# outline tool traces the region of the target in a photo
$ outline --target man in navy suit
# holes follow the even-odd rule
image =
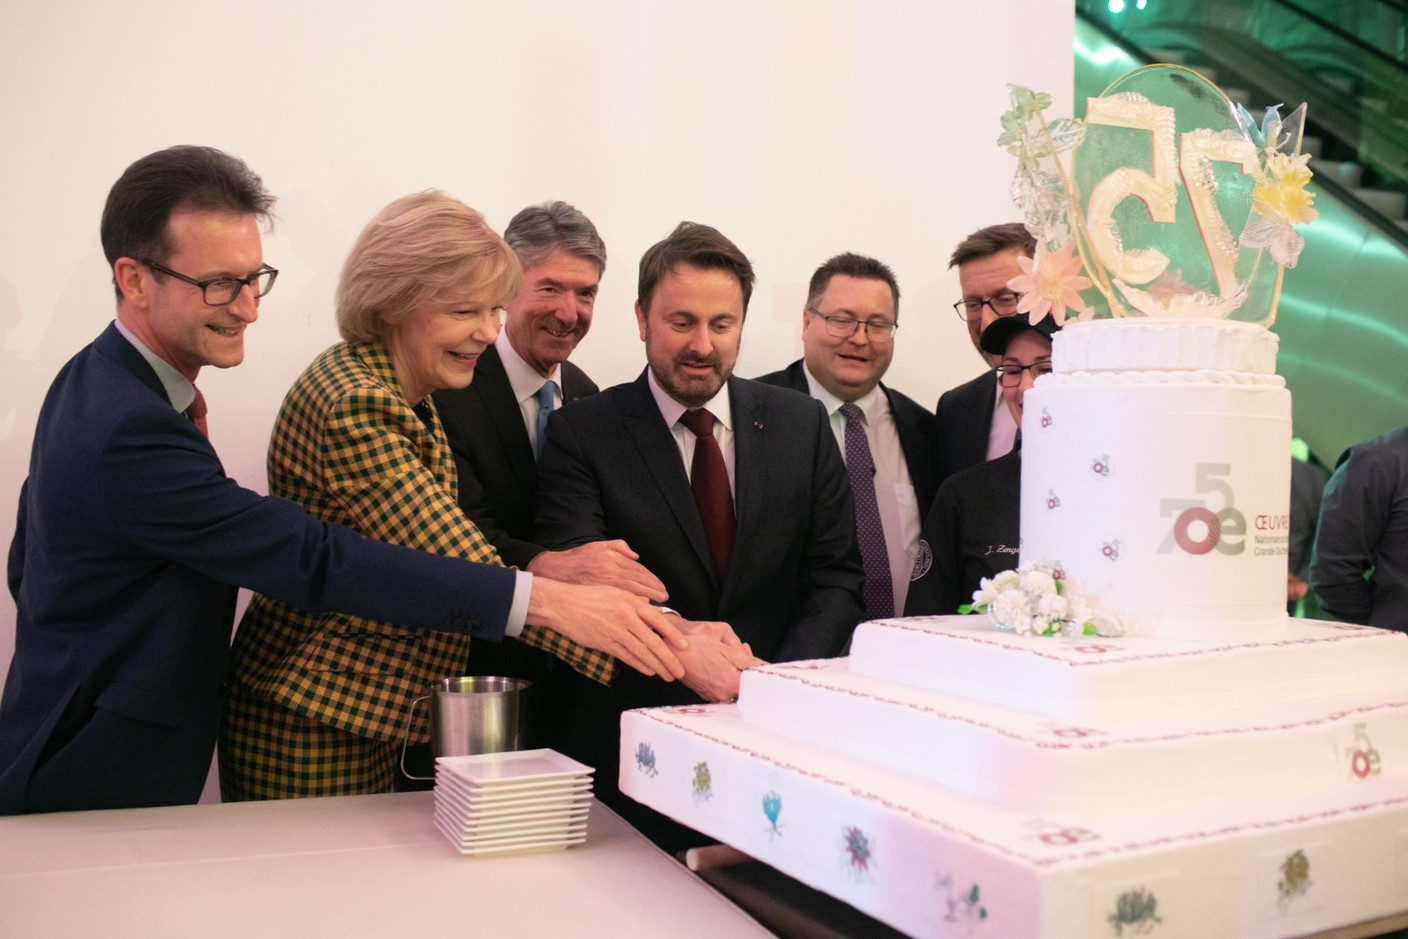
[[[983,352],[979,340],[982,330],[998,318],[1016,313],[1019,297],[1005,285],[1022,272],[1016,258],[1035,254],[1035,240],[1020,222],[989,226],[973,232],[958,245],[951,256],[949,267],[958,269],[962,297],[953,307],[966,322],[972,343],[989,368],[975,378],[941,395],[936,408],[939,453],[936,486],[955,471],[1006,455],[1013,447],[1017,427],[1003,400],[995,375],[997,359]]]
[[[809,394],[824,405],[840,452],[861,446],[869,452],[847,460],[860,529],[865,529],[867,511],[873,512],[871,544],[860,531],[866,574],[866,615],[870,618],[889,616],[903,610],[912,573],[928,564],[921,555],[920,528],[935,495],[935,419],[923,406],[880,383],[893,358],[898,319],[899,289],[891,268],[874,259],[846,252],[829,259],[812,276],[802,317],[804,356],[785,369],[762,376],[757,380]]]
[[[624,541],[595,542],[564,551],[547,551],[538,541],[533,521],[538,482],[537,461],[544,435],[539,432],[553,409],[597,392],[597,385],[568,358],[591,326],[599,282],[606,266],[606,248],[594,224],[577,208],[561,200],[523,208],[510,222],[503,235],[525,270],[519,293],[505,306],[505,323],[494,345],[481,354],[472,383],[464,388],[438,390],[433,397],[456,462],[460,504],[507,564],[570,583],[616,585],[656,601],[667,599],[662,583],[640,564]],[[554,664],[554,657],[519,642],[473,644],[467,673],[521,677],[541,684]],[[554,706],[540,698],[544,688],[534,687],[532,711],[535,725],[548,717]]]
[[[147,156],[130,166],[110,191],[102,222],[102,240],[117,292],[117,321],[63,367],[40,411],[8,563],[8,583],[17,605],[16,648],[0,704],[0,814],[189,803],[198,799],[211,762],[238,585],[313,611],[334,611],[498,640],[536,622],[658,674],[684,673],[656,632],[682,645],[674,619],[620,589],[571,586],[513,571],[386,545],[313,519],[293,503],[250,493],[228,478],[206,436],[204,399],[193,384],[202,366],[233,367],[243,360],[243,336],[278,273],[263,263],[259,226],[275,200],[243,162],[210,148],[176,147]]]
[[[724,621],[764,661],[803,659],[838,655],[860,617],[862,576],[850,487],[822,405],[794,392],[732,377],[754,273],[746,257],[713,227],[683,222],[668,238],[649,249],[641,260],[636,315],[649,366],[638,379],[572,404],[551,417],[540,470],[537,529],[546,543],[565,547],[599,539],[624,538],[667,587],[670,607],[688,619]],[[664,821],[616,792],[620,712],[626,708],[727,699],[737,694],[740,658],[703,660],[705,650],[693,643],[680,655],[687,672],[681,687],[622,675],[610,689],[590,688],[566,674],[574,692],[561,745],[598,768],[598,795],[664,844],[673,844]]]

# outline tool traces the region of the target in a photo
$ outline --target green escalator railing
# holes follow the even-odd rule
[[[1321,218],[1301,230],[1307,241],[1297,267],[1286,271],[1276,326],[1281,341],[1278,367],[1294,396],[1295,430],[1319,460],[1331,466],[1346,447],[1408,423],[1408,229],[1366,204],[1350,189],[1320,175],[1311,185]],[[1341,24],[1336,34],[1322,27],[1314,41],[1275,27],[1287,13],[1296,15],[1297,30],[1314,21],[1283,1],[1261,0],[1251,4],[1146,2],[1142,10],[1129,0],[1123,16],[1109,12],[1110,3],[1078,0],[1075,40],[1075,89],[1078,117],[1083,115],[1085,98],[1098,95],[1116,78],[1139,65],[1165,60],[1170,49],[1186,52],[1189,67],[1211,66],[1224,88],[1234,81],[1254,95],[1247,108],[1259,116],[1265,104],[1308,102],[1313,127],[1328,135],[1337,127],[1356,127],[1357,135],[1336,145],[1361,149],[1378,147],[1375,178],[1394,185],[1392,143],[1397,140],[1397,124],[1381,133],[1363,131],[1365,105],[1357,102],[1351,112],[1328,113],[1337,106],[1347,108],[1348,86],[1358,91],[1371,87],[1362,75],[1339,84],[1305,66],[1313,49],[1342,48],[1336,69],[1353,73],[1355,54],[1388,71],[1385,62],[1402,70],[1391,49],[1368,51],[1366,42],[1348,43],[1353,31]],[[1408,92],[1374,113],[1388,124],[1407,107]],[[1337,4],[1297,0],[1317,17]],[[1238,49],[1236,69],[1225,64],[1233,49]],[[1408,124],[1404,125],[1404,153],[1408,155]],[[1272,32],[1272,44],[1261,41]]]

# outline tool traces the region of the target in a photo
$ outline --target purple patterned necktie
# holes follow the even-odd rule
[[[860,408],[853,403],[845,403],[839,410],[845,420],[845,463],[855,501],[857,532],[865,573],[864,598],[867,617],[874,619],[892,616],[894,612],[893,590],[888,552],[875,491],[875,468]]]
[[[687,410],[678,421],[696,435],[696,441],[690,476],[691,486],[714,561],[717,580],[722,585],[726,575],[736,532],[736,520],[726,467],[721,450],[713,434],[714,417],[707,409]]]

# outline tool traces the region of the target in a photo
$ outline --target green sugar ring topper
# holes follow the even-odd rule
[[[1012,194],[1038,244],[1037,256],[1011,284],[1024,294],[1020,311],[1043,317],[1050,310],[1057,322],[1105,315],[1243,319],[1270,325],[1274,320],[1284,267],[1294,267],[1304,242],[1293,226],[1314,220],[1307,155],[1299,154],[1305,105],[1284,119],[1271,107],[1261,125],[1202,75],[1180,66],[1153,65],[1125,74],[1088,103],[1085,121],[1045,119],[1050,97],[1013,86],[1013,109],[1003,115],[1000,142],[1018,159]]]

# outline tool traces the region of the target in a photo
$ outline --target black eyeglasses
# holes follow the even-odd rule
[[[986,299],[965,298],[952,305],[959,317],[965,320],[971,320],[980,317],[984,306],[990,307],[995,314],[1000,317],[1013,315],[1017,312],[1020,296],[1013,292],[1004,290]]]
[[[1000,382],[1004,387],[1016,387],[1020,385],[1023,372],[1030,370],[1033,376],[1033,380],[1052,373],[1053,367],[1050,360],[1043,360],[1029,365],[1009,364],[1005,363],[995,368]]]
[[[854,335],[858,327],[864,327],[869,341],[878,343],[890,341],[898,327],[898,323],[879,320],[862,321],[852,316],[829,316],[821,314],[815,309],[807,308],[807,312],[824,320],[826,330],[833,338],[846,339]]]
[[[223,306],[234,302],[245,285],[250,287],[256,300],[270,292],[279,272],[267,264],[245,278],[222,277],[201,281],[179,273],[155,262],[139,258],[134,259],[154,270],[201,289],[203,302],[212,306]]]

